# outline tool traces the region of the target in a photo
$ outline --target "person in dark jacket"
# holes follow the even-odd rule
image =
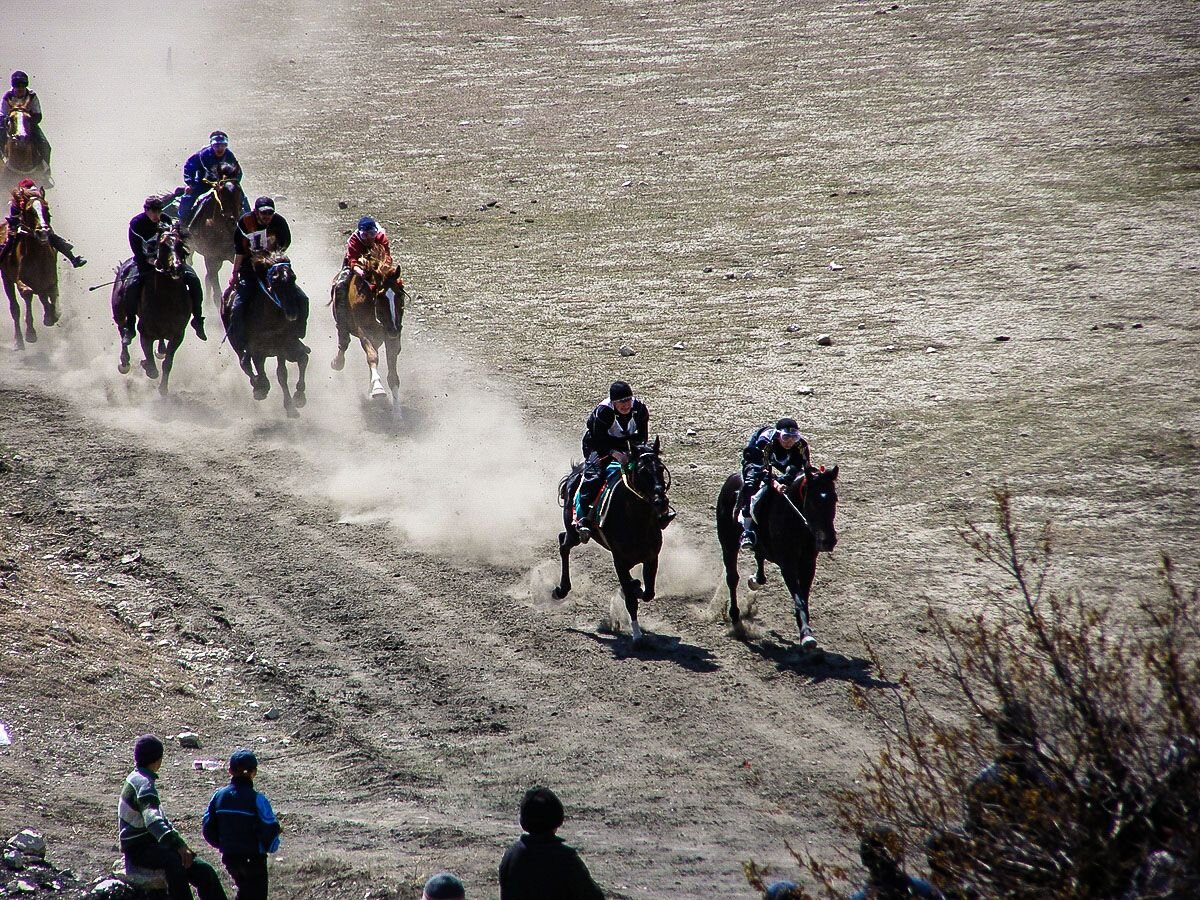
[[[29,89],[29,76],[23,71],[13,71],[11,78],[11,89],[0,98],[0,127],[7,127],[10,114],[17,109],[29,113],[32,126],[31,136],[40,160],[44,165],[46,178],[52,182],[50,171],[51,147],[41,128],[43,116],[40,100],[35,92]]]
[[[132,339],[142,286],[145,280],[156,266],[159,237],[172,226],[174,220],[163,213],[164,202],[157,194],[145,198],[142,212],[129,221],[128,240],[135,269],[126,282],[126,288],[114,306],[114,320],[121,331]],[[184,275],[192,308],[192,326],[199,339],[207,341],[203,319],[203,287],[194,270],[187,266]]]
[[[253,783],[258,767],[255,754],[246,748],[233,752],[229,762],[230,784],[215,791],[202,820],[202,833],[207,842],[221,851],[223,863],[238,888],[237,900],[266,900],[268,893],[267,855],[278,850],[281,827],[266,796],[254,789]]]
[[[500,900],[603,900],[604,896],[576,851],[554,834],[565,819],[564,808],[557,796],[547,787],[535,787],[526,792],[520,807],[520,824],[525,833],[507,851],[499,867]]]
[[[743,529],[741,545],[744,549],[756,546],[757,538],[751,513],[751,506],[760,490],[766,488],[768,471],[773,469],[781,472],[777,480],[785,486],[804,475],[810,460],[808,443],[801,436],[796,419],[784,416],[773,425],[763,425],[754,432],[742,453],[742,471],[743,485],[738,498],[739,519]]]
[[[576,526],[581,540],[585,543],[589,540],[595,527],[593,516],[593,506],[603,484],[609,461],[627,464],[632,448],[648,442],[649,411],[645,404],[634,397],[632,389],[627,382],[619,380],[611,383],[608,400],[596,406],[588,418],[581,448],[585,459],[582,480],[576,503]]]
[[[873,826],[861,833],[860,856],[869,876],[865,885],[851,896],[851,900],[908,900],[915,897],[924,900],[943,900],[943,896],[925,880],[907,875],[901,867],[899,839],[894,830],[886,826]]]
[[[210,133],[208,145],[190,156],[183,165],[183,176],[187,192],[179,199],[178,212],[181,229],[190,226],[194,207],[198,199],[222,180],[226,180],[226,190],[234,184],[240,184],[243,176],[242,168],[236,157],[228,147],[229,141],[225,132],[217,130]],[[249,207],[243,194],[242,201],[242,214],[249,212]]]
[[[253,211],[241,217],[234,232],[234,253],[233,268],[227,288],[233,295],[229,314],[228,339],[244,370],[250,375],[245,332],[245,304],[264,267],[257,264],[266,255],[285,252],[291,244],[292,236],[286,219],[275,211],[273,198],[262,196],[255,200]],[[307,309],[303,317],[307,321]]]

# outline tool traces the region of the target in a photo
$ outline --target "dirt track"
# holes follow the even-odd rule
[[[1027,522],[1057,521],[1061,587],[1104,593],[1153,591],[1156,553],[1169,550],[1194,581],[1200,465],[1197,279],[1198,22],[1193,4],[1096,4],[1040,3],[1007,10],[967,5],[646,3],[363,5],[330,17],[301,9],[288,27],[234,11],[239,59],[256,54],[273,76],[228,82],[208,98],[184,74],[216,46],[209,24],[148,23],[157,44],[175,46],[170,94],[207,112],[159,136],[142,172],[99,179],[109,160],[89,131],[63,124],[64,97],[117,91],[120,60],[83,87],[85,64],[44,52],[55,81],[40,89],[57,155],[56,224],[95,260],[87,275],[65,274],[66,322],[23,355],[0,355],[3,544],[18,573],[0,593],[0,632],[18,653],[0,656],[0,714],[18,740],[1,754],[0,828],[43,827],[59,860],[89,873],[110,857],[112,798],[135,732],[199,730],[207,745],[168,766],[167,803],[193,840],[214,775],[187,766],[253,741],[287,832],[274,877],[279,897],[360,897],[365,885],[402,888],[441,865],[463,872],[476,896],[494,896],[494,867],[514,831],[516,799],[535,780],[558,788],[572,816],[565,831],[613,897],[747,897],[739,866],[748,856],[788,868],[784,840],[825,853],[841,851],[827,792],[848,784],[878,737],[848,699],[847,682],[877,686],[859,631],[899,670],[926,644],[918,614],[925,599],[973,611],[991,580],[953,535],[964,518],[985,518],[990,487],[1008,484]],[[276,392],[256,406],[226,348],[186,342],[165,403],[144,379],[120,378],[101,293],[83,292],[120,253],[124,221],[209,129],[231,132],[252,193],[274,193],[298,232],[297,272],[316,299],[336,267],[342,231],[366,211],[387,223],[418,299],[406,330],[406,427],[392,435],[359,399],[367,382],[357,356],[335,377],[328,311],[314,303],[312,402],[299,423],[285,422]],[[641,653],[601,629],[613,583],[599,551],[587,551],[577,592],[563,605],[547,599],[557,523],[552,491],[590,404],[621,374],[649,401],[668,448],[680,513],[658,599],[644,614],[658,646]],[[841,464],[840,547],[819,566],[812,615],[828,657],[797,660],[788,605],[777,584],[760,595],[756,641],[737,644],[708,612],[718,574],[709,507],[746,431],[786,410],[799,416],[820,461]],[[376,88],[350,100],[349,84]]]

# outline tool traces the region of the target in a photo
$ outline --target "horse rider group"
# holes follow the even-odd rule
[[[40,101],[36,93],[29,89],[29,77],[25,72],[18,70],[11,74],[11,90],[7,91],[0,100],[0,119],[6,124],[13,111],[24,111],[29,115],[31,124],[30,135],[38,157],[44,166],[47,179],[50,179],[50,169],[51,147],[40,126],[43,116]]]

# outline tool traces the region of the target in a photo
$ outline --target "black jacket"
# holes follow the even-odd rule
[[[743,467],[744,475],[749,467],[770,467],[782,473],[780,480],[789,483],[805,471],[809,464],[810,454],[807,442],[801,437],[790,450],[784,449],[777,439],[778,431],[771,425],[764,425],[753,434],[743,451]]]
[[[626,416],[619,416],[609,400],[596,406],[588,418],[582,445],[585,458],[594,452],[602,456],[608,455],[614,450],[628,452],[632,447],[648,442],[648,408],[639,400],[635,399],[630,414]]]
[[[499,867],[500,900],[603,900],[604,894],[594,881],[578,853],[557,836],[523,834],[507,851]]]
[[[234,254],[243,256],[243,269],[249,268],[255,253],[278,251],[286,251],[292,240],[290,228],[284,217],[276,213],[265,227],[258,224],[255,212],[251,212],[240,218],[234,233]]]
[[[146,258],[146,247],[145,242],[155,238],[171,224],[172,220],[164,214],[158,223],[153,222],[144,210],[130,221],[128,239],[134,258],[140,267],[153,265],[155,260]]]

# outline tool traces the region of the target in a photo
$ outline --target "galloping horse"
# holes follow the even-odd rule
[[[189,229],[188,246],[204,258],[205,266],[204,281],[207,295],[215,304],[219,304],[222,291],[220,283],[220,271],[224,263],[233,261],[234,233],[243,208],[244,198],[241,186],[234,180],[223,177],[215,181],[205,181],[211,188],[196,200]]]
[[[15,244],[0,265],[0,272],[13,320],[16,349],[24,349],[25,341],[36,342],[37,336],[33,323],[32,303],[35,293],[44,307],[43,325],[52,326],[61,318],[58,303],[59,290],[56,253],[49,243],[50,234],[49,213],[43,190],[39,190],[30,197],[18,226]],[[20,324],[20,307],[17,297],[18,290],[25,302],[26,318],[25,334],[23,339]],[[0,234],[7,236],[6,225],[0,225]]]
[[[667,494],[670,484],[670,473],[660,458],[660,441],[656,438],[654,444],[637,446],[616,479],[610,478],[596,504],[595,541],[610,552],[630,618],[633,643],[640,644],[643,634],[637,618],[639,600],[651,601],[654,596],[659,556],[663,541],[659,517],[670,511]],[[551,591],[555,599],[564,599],[571,590],[569,559],[571,549],[582,542],[573,522],[574,496],[582,479],[583,463],[575,465],[559,486],[559,497],[563,505],[564,531],[559,534],[561,565],[560,584]],[[631,569],[640,563],[643,583],[631,577]]]
[[[836,485],[838,466],[829,470],[808,468],[804,477],[785,487],[773,480],[754,508],[753,514],[758,526],[755,550],[756,572],[747,582],[751,590],[757,590],[765,583],[764,558],[777,564],[792,597],[802,648],[808,650],[818,646],[809,621],[809,598],[819,552],[833,550],[838,540],[834,524],[837,500]],[[725,482],[717,498],[716,521],[730,597],[729,614],[735,628],[740,629],[740,613],[737,602],[739,544],[742,532],[735,508],[742,481],[741,474],[733,473]]]
[[[33,137],[33,122],[31,114],[23,109],[12,109],[4,124],[5,130],[3,148],[3,159],[6,177],[4,181],[14,183],[44,168],[44,161],[40,158]]]
[[[269,394],[270,384],[264,370],[266,357],[277,357],[277,379],[283,393],[285,411],[289,418],[298,418],[297,408],[306,405],[305,380],[308,354],[301,341],[308,315],[309,305],[308,298],[297,283],[289,258],[282,253],[272,253],[255,263],[255,279],[243,281],[244,289],[251,293],[245,300],[245,332],[253,373],[248,372],[255,400],[262,400]],[[294,397],[289,391],[286,362],[297,363],[299,374]],[[222,319],[228,331],[232,294],[222,305]]]
[[[377,249],[373,249],[358,261],[363,273],[352,277],[348,289],[348,309],[343,312],[346,321],[338,322],[338,351],[330,365],[337,371],[344,369],[346,352],[352,335],[359,339],[366,355],[370,378],[369,396],[373,399],[385,398],[387,394],[379,375],[379,349],[382,345],[386,350],[388,372],[387,381],[391,394],[392,410],[396,418],[400,417],[398,357],[400,353],[405,294],[400,269]],[[337,302],[334,296],[330,302]]]
[[[153,346],[155,341],[159,342],[163,358],[159,390],[162,395],[168,394],[169,378],[175,355],[184,338],[187,324],[191,317],[192,304],[188,294],[184,245],[175,226],[159,235],[154,268],[143,277],[137,313],[138,322],[137,329],[144,358],[140,364],[149,378],[159,378]],[[115,310],[128,287],[128,277],[134,265],[133,260],[127,260],[119,269],[113,290],[112,301]],[[130,370],[129,336],[122,335],[118,369],[123,375]]]

